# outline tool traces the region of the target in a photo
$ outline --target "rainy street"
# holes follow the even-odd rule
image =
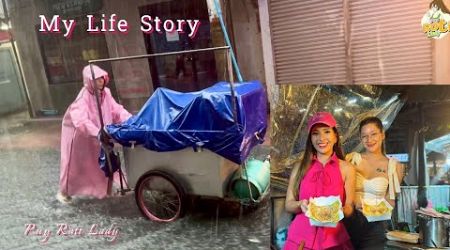
[[[252,211],[244,213],[234,204],[204,200],[194,203],[192,209],[182,218],[172,223],[164,224],[149,221],[142,216],[136,204],[133,193],[120,197],[107,198],[102,200],[88,199],[75,199],[71,205],[61,204],[55,198],[59,177],[59,162],[60,120],[53,119],[30,120],[22,113],[0,119],[0,181],[2,185],[0,190],[1,214],[0,245],[2,249],[76,249],[81,247],[85,249],[268,249],[270,242],[269,202],[265,201]]]

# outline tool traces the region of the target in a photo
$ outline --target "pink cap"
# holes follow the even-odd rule
[[[314,116],[310,118],[308,122],[308,133],[314,125],[319,124],[324,124],[330,127],[336,127],[337,123],[335,119],[331,113],[327,112],[317,112],[317,113],[313,115]]]

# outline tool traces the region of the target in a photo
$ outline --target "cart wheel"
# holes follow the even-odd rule
[[[175,220],[183,215],[185,195],[183,190],[170,175],[160,171],[151,171],[139,178],[135,191],[135,197],[137,205],[144,216],[151,220],[161,222],[170,222]]]

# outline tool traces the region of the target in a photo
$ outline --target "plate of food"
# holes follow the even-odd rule
[[[413,233],[398,231],[390,231],[385,234],[388,240],[398,241],[403,242],[409,243],[416,244],[419,242],[419,234],[417,233]]]
[[[310,224],[314,226],[331,227],[336,227],[338,222],[344,217],[342,209],[342,204],[340,200],[339,196],[329,196],[325,197],[321,196],[323,197],[310,198],[308,206],[308,210],[305,215],[310,219]]]
[[[391,215],[393,208],[385,199],[362,199],[362,212],[366,217],[369,222],[378,221],[389,220],[391,219]]]

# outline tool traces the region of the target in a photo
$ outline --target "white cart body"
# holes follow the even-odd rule
[[[240,166],[206,149],[200,152],[195,152],[192,148],[188,148],[176,151],[164,152],[159,152],[148,150],[141,146],[133,148],[124,148],[125,169],[128,179],[128,183],[131,188],[135,187],[140,177],[150,170],[159,170],[170,174],[183,187],[186,194],[190,195],[209,196],[223,198],[225,197],[228,189],[228,184],[234,173]]]

